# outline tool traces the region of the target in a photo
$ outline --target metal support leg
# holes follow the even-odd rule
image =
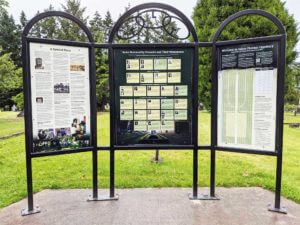
[[[199,195],[198,199],[201,200],[220,200],[215,194],[215,151],[213,148],[211,151],[211,158],[210,175],[210,193],[209,195],[203,194]]]
[[[34,207],[33,198],[33,193],[32,176],[32,161],[31,157],[27,155],[26,157],[27,175],[27,183],[28,207],[27,209],[22,209],[21,214],[23,216],[39,213],[40,212],[40,208],[37,206],[38,207]]]
[[[194,149],[193,152],[193,191],[192,195],[189,196],[189,199],[192,200],[196,200],[198,196],[198,149]]]
[[[159,149],[156,149],[155,151],[155,155],[153,158],[152,156],[150,160],[152,161],[150,162],[158,163],[163,161],[163,160],[159,155]]]
[[[280,203],[281,199],[281,188],[282,170],[282,154],[279,154],[277,157],[276,175],[276,182],[275,199],[275,205],[273,205],[269,204],[268,210],[274,212],[286,214],[287,212],[286,208],[285,207],[281,207]]]
[[[114,166],[115,158],[115,152],[116,151],[112,150],[110,152],[110,197],[114,197],[115,193],[114,180],[115,182],[114,178],[114,176],[115,164]]]
[[[195,149],[194,151],[194,181],[193,192],[193,196],[190,197],[191,200],[219,200],[219,199],[215,194],[215,151],[212,150],[211,153],[211,171],[210,190],[210,195],[200,194],[198,195],[197,191],[198,181],[198,153],[195,153]],[[196,187],[195,185],[196,183]]]
[[[97,179],[98,174],[97,172],[98,170],[98,166],[97,151],[93,152],[93,196],[89,196],[88,201],[105,201],[118,200],[118,196],[114,196],[114,150],[111,150],[110,153],[110,192],[109,196],[105,195],[98,195],[98,177]]]

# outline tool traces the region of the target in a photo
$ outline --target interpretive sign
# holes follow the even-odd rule
[[[30,64],[32,115],[33,151],[36,152],[48,150],[58,150],[66,148],[71,148],[86,147],[91,145],[90,139],[90,115],[89,60],[89,55],[88,48],[48,44],[34,43],[30,43]]]
[[[117,20],[110,32],[107,43],[96,43],[91,32],[83,21],[65,12],[49,11],[37,15],[27,23],[22,34],[22,57],[24,81],[24,99],[28,209],[22,210],[22,216],[40,212],[39,207],[34,207],[33,196],[32,158],[92,151],[93,183],[93,193],[87,201],[96,201],[117,200],[115,193],[115,152],[121,150],[177,150],[181,149],[193,151],[193,190],[190,200],[215,200],[219,199],[215,194],[215,182],[216,151],[223,151],[276,156],[276,172],[275,205],[268,207],[270,211],[286,213],[280,205],[282,169],[284,90],[286,34],[284,26],[273,14],[260,10],[245,10],[236,13],[223,21],[214,36],[212,42],[199,42],[194,26],[184,14],[174,7],[159,3],[145,3],[128,10]],[[199,66],[199,51],[208,47],[212,49],[210,144],[202,145],[198,140],[198,112],[199,104],[198,95],[199,85],[198,78],[203,68]],[[98,141],[103,142],[104,135],[97,135],[97,94],[106,90],[96,90],[96,49],[108,49],[110,118],[110,146],[99,146]],[[223,31],[233,20],[248,15],[261,16],[271,21],[278,29],[278,35],[231,40],[219,41]],[[29,32],[39,21],[50,17],[61,17],[77,25],[89,41],[82,42],[32,37]],[[198,195],[198,149],[210,150],[210,195]],[[109,196],[98,196],[98,151],[109,151],[110,181]],[[150,43],[142,35],[149,32],[163,34],[165,40],[172,40],[172,43]],[[181,31],[177,32],[168,25],[179,22]]]
[[[193,49],[185,48],[178,48],[174,49],[164,49],[146,50],[138,49],[134,50],[122,49],[114,49],[114,56],[115,101],[115,124],[116,130],[115,145],[121,145],[152,144],[169,144],[184,145],[191,144],[192,102],[192,79],[193,57]]]
[[[218,145],[221,146],[245,148],[257,149],[275,151],[276,104],[277,82],[277,53],[278,49],[277,42],[264,42],[259,43],[236,45],[227,46],[219,48],[218,57]]]

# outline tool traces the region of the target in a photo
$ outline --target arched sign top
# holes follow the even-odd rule
[[[193,25],[190,21],[182,12],[175,8],[171,6],[166,4],[156,3],[145,3],[147,4],[142,4],[134,7],[129,10],[122,15],[117,21],[113,27],[110,33],[109,38],[109,43],[113,43],[115,36],[117,36],[120,29],[125,22],[130,23],[130,20],[140,27],[138,30],[131,29],[132,34],[127,36],[127,40],[137,35],[144,29],[155,29],[160,28],[164,30],[167,34],[173,37],[173,30],[169,31],[166,27],[172,22],[172,18],[177,20],[186,26],[188,33],[184,38],[176,38],[180,40],[186,40],[191,34],[194,42],[198,42],[198,38],[195,29]],[[141,15],[148,12],[159,12],[165,15],[162,19],[162,25],[154,26],[150,27],[150,26],[145,25],[145,20]],[[135,13],[138,13],[137,16],[130,17]],[[170,15],[166,12],[168,11],[175,15]],[[144,9],[146,11],[140,11]],[[152,14],[153,18],[155,16]]]
[[[240,17],[248,15],[257,15],[262,16],[268,19],[274,23],[277,27],[281,35],[282,34],[286,34],[285,29],[282,23],[277,17],[270,13],[263,10],[254,9],[250,9],[248,10],[244,10],[236,13],[228,17],[220,26],[215,34],[213,39],[213,43],[215,43],[218,39],[220,36],[222,32],[228,24]]]
[[[24,38],[25,37],[28,35],[32,27],[38,22],[43,19],[48,17],[52,17],[56,16],[65,18],[69,20],[70,20],[76,24],[84,31],[88,38],[89,42],[94,42],[93,36],[88,28],[82,21],[70,14],[65,12],[57,11],[49,11],[47,12],[46,12],[39,14],[31,19],[27,24],[24,29],[22,34]]]

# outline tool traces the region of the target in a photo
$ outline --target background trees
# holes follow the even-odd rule
[[[287,10],[284,6],[283,2],[279,0],[249,0],[245,1],[237,0],[200,0],[194,9],[193,18],[198,37],[200,41],[211,41],[215,33],[221,22],[231,15],[239,11],[246,9],[262,9],[271,13],[280,19],[284,25],[287,33],[287,42],[286,59],[287,67],[286,74],[285,99],[287,103],[290,100],[295,88],[293,80],[294,78],[291,66],[295,61],[297,54],[295,47],[298,41],[299,33],[297,30],[297,26],[293,16],[289,15]],[[277,28],[268,20],[259,16],[245,16],[247,17],[242,17],[231,23],[223,32],[219,40],[223,40],[261,36],[273,35],[277,34]],[[200,52],[199,79],[199,98],[206,108],[210,110],[210,94],[211,82],[210,78],[211,74],[211,49],[201,49]]]
[[[295,47],[299,37],[299,33],[296,28],[296,23],[292,16],[288,14],[281,0],[250,0],[246,1],[236,0],[200,0],[194,9],[193,18],[197,33],[200,41],[211,41],[216,30],[223,20],[234,13],[244,9],[253,8],[259,8],[267,11],[278,17],[283,23],[287,32],[287,67],[285,91],[286,91],[285,99],[287,103],[296,104],[299,98],[299,94],[294,87],[296,83],[295,75],[300,73],[299,64],[295,63],[297,53]],[[0,0],[0,52],[1,62],[8,65],[12,69],[10,73],[6,72],[1,72],[0,76],[3,80],[6,76],[19,81],[11,82],[20,86],[7,86],[5,90],[0,87],[0,108],[6,105],[12,105],[14,102],[21,106],[22,92],[21,74],[18,69],[22,67],[21,56],[21,34],[23,29],[27,22],[26,14],[22,11],[17,23],[7,10],[8,4],[8,0]],[[85,14],[85,7],[82,7],[80,0],[65,0],[65,3],[61,5],[60,9],[56,9],[51,5],[42,11],[61,10],[67,12],[75,16],[85,23],[90,29],[96,42],[103,43],[107,42],[110,30],[114,23],[110,12],[108,11],[102,16],[97,10],[92,16],[88,17]],[[57,18],[51,17],[42,20],[33,27],[29,35],[43,38],[85,41],[88,39],[78,26],[63,18]],[[243,17],[230,24],[223,32],[220,40],[252,37],[277,34],[277,29],[272,23],[262,17],[254,16]],[[98,107],[101,111],[109,101],[108,72],[108,58],[107,51],[102,49],[96,49],[96,56],[97,95]],[[210,86],[211,64],[211,49],[201,48],[200,53],[199,78],[199,98],[206,108],[210,109]],[[132,41],[138,43],[167,42],[177,42],[176,36],[179,36],[180,28],[174,21],[167,25],[167,29],[174,37],[169,36],[164,30],[156,29],[145,29]],[[146,27],[160,26],[163,20],[162,16],[153,17],[152,13],[145,13],[143,17]],[[131,33],[130,29],[125,24],[124,34]],[[129,9],[130,6],[126,6],[125,11]]]

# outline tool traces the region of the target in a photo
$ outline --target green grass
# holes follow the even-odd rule
[[[294,114],[289,112],[285,112],[284,118],[284,122],[287,123],[300,123],[300,117],[299,113],[297,116],[294,116]]]
[[[155,164],[150,162],[150,157],[154,155],[154,151],[116,151],[115,180],[116,188],[147,187],[192,187],[192,151],[159,151],[164,160],[163,164]],[[34,191],[37,192],[47,188],[55,189],[64,188],[92,188],[92,154],[89,152],[76,154],[37,158],[33,160]],[[217,152],[216,185],[226,187],[259,186],[274,191],[276,162],[274,157],[233,153]],[[0,141],[0,208],[26,197],[26,180],[24,135]],[[285,125],[284,137],[283,172],[282,189],[282,195],[300,203],[300,169],[299,165],[300,153],[300,129],[293,129]],[[99,152],[99,188],[109,188],[109,152]],[[199,151],[199,186],[209,186],[209,151]],[[98,118],[98,145],[109,145],[109,113],[99,113]],[[200,112],[199,117],[199,144],[209,144],[210,131],[209,133],[210,113]],[[0,114],[0,120],[4,116]]]
[[[24,125],[23,118],[21,118],[17,117],[18,112],[0,112],[0,137],[10,135],[14,133],[21,132],[24,130]]]

